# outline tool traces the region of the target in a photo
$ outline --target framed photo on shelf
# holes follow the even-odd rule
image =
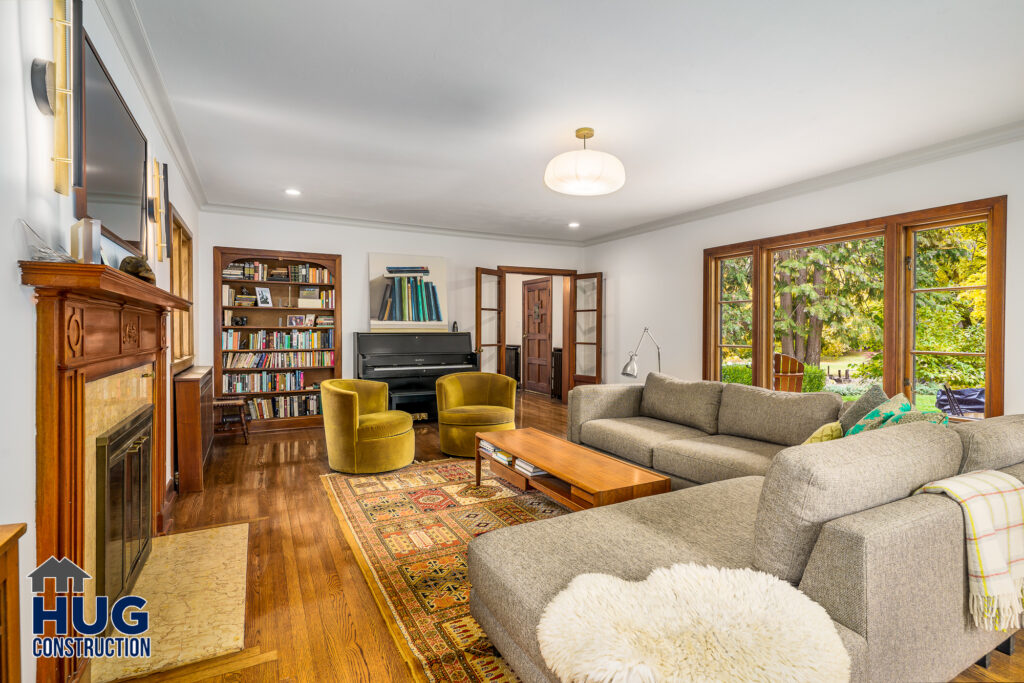
[[[306,314],[303,321],[302,325],[308,327],[314,327],[316,324],[316,314]]]
[[[305,325],[306,316],[302,315],[287,315],[287,326],[292,327],[301,327]]]
[[[255,287],[256,294],[257,306],[262,307],[271,307],[274,305],[269,288],[263,287]]]

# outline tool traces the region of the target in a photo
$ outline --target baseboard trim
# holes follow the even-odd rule
[[[163,504],[157,518],[157,535],[165,535],[172,532],[174,527],[174,521],[172,513],[174,504],[177,496],[177,491],[174,485],[174,480],[170,479],[167,483]]]

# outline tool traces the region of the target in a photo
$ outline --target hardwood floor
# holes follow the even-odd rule
[[[180,496],[173,507],[174,533],[233,523],[250,523],[250,557],[247,580],[245,649],[240,652],[135,680],[204,682],[237,681],[247,683],[282,681],[301,682],[411,681],[411,674],[393,641],[348,544],[343,537],[319,477],[329,472],[322,430],[312,429],[253,435],[248,446],[238,437],[218,437],[205,474],[206,490]],[[564,436],[567,410],[561,403],[536,394],[521,393],[517,402],[517,423]],[[442,459],[436,423],[416,423],[417,460]]]
[[[218,437],[206,474],[206,491],[182,496],[175,502],[173,515],[176,534],[221,524],[250,523],[250,560],[248,569],[245,650],[136,680],[153,681],[270,683],[275,681],[304,682],[408,681],[413,680],[385,625],[348,544],[342,536],[319,477],[329,471],[321,429],[253,435],[249,446],[236,437]],[[561,403],[527,392],[517,401],[517,425],[535,427],[561,436],[565,433],[566,409]],[[969,667],[955,681],[971,682],[1024,681],[1024,640],[1017,636],[1017,655],[992,654],[991,668]],[[416,423],[417,460],[441,459],[436,423]]]

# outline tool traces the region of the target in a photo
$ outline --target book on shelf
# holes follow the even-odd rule
[[[442,322],[441,308],[436,285],[420,275],[410,276],[388,276],[378,311],[378,321],[426,322]]]
[[[334,308],[334,290],[323,291],[315,287],[301,287],[299,289],[297,306],[301,308]]]
[[[231,263],[221,271],[222,279],[229,280],[245,280],[321,284],[333,284],[333,276],[326,268],[304,264],[300,264],[285,266],[274,266],[258,261]]]
[[[246,402],[250,418],[254,420],[294,417],[314,416],[321,414],[320,397],[317,393],[301,396],[288,396],[251,398]]]
[[[389,275],[429,275],[430,271],[428,267],[424,266],[386,266],[385,269]]]
[[[249,332],[238,329],[222,330],[221,349],[226,351],[245,350],[332,350],[334,346],[334,329],[326,329],[322,331],[275,331],[261,330]]]
[[[272,351],[257,351],[245,353],[222,353],[222,366],[225,370],[230,369],[277,369],[300,368],[325,368],[330,369],[334,367],[335,354],[333,350],[290,353],[276,353]]]
[[[305,371],[298,370],[289,372],[232,373],[226,371],[222,376],[222,390],[224,394],[252,393],[257,392],[275,392],[311,390],[315,389],[305,385]]]
[[[515,469],[519,472],[528,476],[538,476],[547,474],[547,472],[542,469],[531,464],[520,458],[516,460]]]

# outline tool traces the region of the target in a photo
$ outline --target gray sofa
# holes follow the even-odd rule
[[[1011,635],[975,630],[968,615],[963,514],[957,503],[940,495],[909,495],[923,483],[970,469],[996,468],[1024,478],[1024,416],[1009,416],[953,429],[921,422],[893,427],[823,443],[787,448],[773,457],[765,475],[740,477],[486,533],[470,542],[468,552],[472,613],[509,664],[527,683],[556,680],[541,658],[535,630],[546,604],[579,573],[602,572],[630,580],[643,580],[653,569],[685,561],[723,567],[752,567],[790,581],[827,610],[852,660],[852,681],[938,681],[951,679]]]
[[[688,382],[651,372],[643,385],[593,385],[577,387],[570,391],[568,405],[568,439],[669,476],[674,489],[750,475],[764,475],[774,456],[785,448],[801,444],[820,426],[838,420],[844,407],[842,399],[833,393],[786,393],[747,386],[702,381]]]

